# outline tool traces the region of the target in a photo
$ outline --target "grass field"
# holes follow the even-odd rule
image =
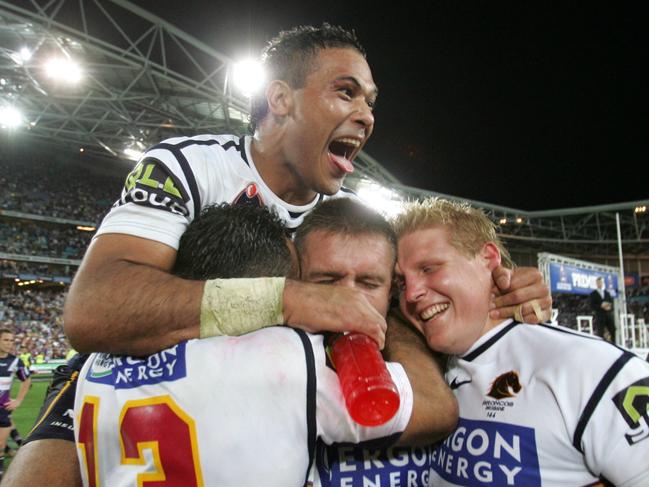
[[[31,387],[20,407],[12,413],[12,418],[21,436],[25,437],[33,426],[44,399],[46,390],[51,378],[38,379],[40,380],[33,379]],[[15,397],[21,381],[14,380],[11,397]],[[11,439],[8,439],[9,443],[13,448],[15,445]]]

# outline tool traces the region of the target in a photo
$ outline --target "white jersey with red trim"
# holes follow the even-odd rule
[[[343,188],[331,197],[319,193],[308,205],[298,206],[289,204],[279,198],[265,183],[256,169],[250,151],[251,137],[228,135],[200,135],[193,137],[182,137],[169,139],[150,148],[128,176],[119,199],[103,220],[96,234],[121,233],[158,241],[177,249],[180,238],[188,225],[203,207],[219,203],[240,204],[244,203],[271,207],[276,211],[289,229],[293,230],[300,225],[305,215],[321,201],[329,198],[354,195],[350,190]]]
[[[432,454],[430,486],[467,486],[490,485],[523,487],[596,485],[601,476],[619,487],[649,486],[649,364],[635,355],[598,338],[561,327],[545,325],[524,326],[508,320],[486,334],[463,357],[452,357],[447,379],[459,402],[460,416],[458,427]]]
[[[401,396],[400,409],[392,420],[380,427],[361,427],[350,418],[345,407],[337,375],[327,364],[322,336],[284,327],[271,327],[238,337],[217,337],[186,342],[144,358],[93,354],[81,371],[75,402],[75,432],[84,485],[117,487],[139,485],[136,481],[166,479],[165,485],[188,487],[198,485],[231,486],[304,486],[318,438],[326,442],[395,441],[408,423],[412,410],[412,390],[404,370],[399,364],[389,363],[388,368]]]

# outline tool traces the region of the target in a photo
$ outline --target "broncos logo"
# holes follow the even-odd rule
[[[492,382],[491,387],[487,395],[496,399],[501,399],[509,397],[513,397],[520,391],[522,387],[520,383],[518,374],[514,371],[510,371],[499,376]]]

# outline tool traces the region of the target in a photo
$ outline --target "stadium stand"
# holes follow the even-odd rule
[[[0,151],[0,183],[3,188],[0,199],[0,325],[16,332],[16,353],[29,353],[33,364],[64,359],[71,348],[62,330],[62,308],[67,288],[94,233],[94,228],[109,208],[121,187],[124,170],[112,175],[89,169],[79,161],[68,161],[50,157],[36,151],[32,153],[21,151],[20,157],[9,151]]]

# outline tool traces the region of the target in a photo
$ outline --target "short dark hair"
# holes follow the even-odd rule
[[[175,275],[189,279],[203,280],[217,278],[258,277],[283,277],[288,275],[292,266],[292,259],[285,227],[277,215],[264,207],[256,207],[252,205],[236,205],[220,204],[206,207],[201,213],[189,226],[181,238],[173,271]]]
[[[6,333],[10,334],[15,335],[15,334],[12,330],[5,328],[0,328],[0,336],[1,336]]]
[[[334,198],[321,203],[310,213],[304,218],[303,222],[298,228],[295,235],[295,244],[299,254],[303,253],[306,237],[314,231],[321,231],[332,234],[348,236],[377,235],[384,237],[388,242],[393,251],[394,256],[396,261],[396,236],[391,225],[383,216],[359,201],[351,198]]]
[[[269,42],[262,52],[262,61],[266,75],[267,83],[274,80],[283,80],[294,89],[303,87],[307,76],[311,71],[313,58],[321,49],[338,48],[350,48],[356,50],[365,57],[366,53],[353,30],[348,30],[340,26],[331,25],[325,22],[320,27],[308,26],[299,26],[281,32]],[[267,115],[268,107],[264,90],[260,90],[251,100],[251,113],[250,126],[253,133],[258,123]]]

